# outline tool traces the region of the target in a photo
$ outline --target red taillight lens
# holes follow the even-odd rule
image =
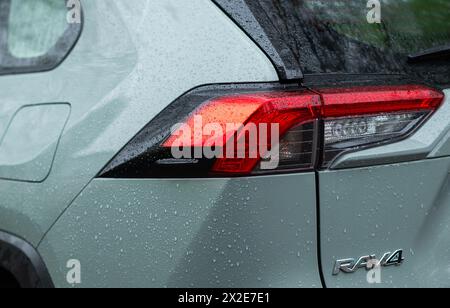
[[[173,132],[171,136],[163,143],[163,147],[181,147],[195,149],[202,149],[214,147],[215,161],[211,169],[211,173],[222,174],[250,174],[261,159],[266,156],[273,146],[278,146],[280,136],[284,136],[287,131],[294,126],[310,122],[319,117],[321,108],[320,96],[307,91],[300,92],[262,93],[217,98],[206,103],[193,112],[181,126]],[[272,132],[275,127],[278,132]],[[274,136],[277,141],[272,140]]]
[[[441,104],[443,97],[442,93],[433,89],[424,86],[412,85],[407,85],[403,86],[379,86],[365,87],[343,88],[325,89],[317,90],[320,92],[324,102],[324,106],[322,112],[322,117],[326,118],[335,117],[344,117],[386,113],[408,111],[417,111],[422,110],[429,111],[434,110]]]
[[[336,157],[344,152],[387,142],[394,142],[408,135],[423,123],[429,115],[439,107],[443,99],[442,92],[423,86],[409,85],[405,86],[383,86],[315,89],[311,90],[281,90],[246,92],[239,94],[215,95],[208,98],[209,92],[184,99],[199,102],[188,108],[189,103],[175,103],[152,122],[129,144],[105,170],[103,174],[118,177],[162,177],[232,176],[306,170],[311,170],[317,167],[328,167]]]

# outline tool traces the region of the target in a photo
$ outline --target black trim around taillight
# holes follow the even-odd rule
[[[304,172],[330,168],[335,160],[344,154],[386,144],[400,141],[414,133],[433,113],[442,103],[444,95],[440,90],[410,82],[402,82],[391,79],[392,85],[379,76],[369,83],[369,77],[365,78],[361,76],[360,80],[352,83],[345,81],[330,83],[331,85],[309,83],[309,87],[274,83],[213,85],[199,87],[183,95],[165,109],[138,133],[107,165],[97,176],[103,178],[204,178],[254,176]],[[197,157],[193,154],[202,146],[201,153],[210,137],[201,136],[200,147],[192,137],[196,134],[189,131],[189,136],[177,137],[180,123],[191,128],[196,126],[190,121],[199,115],[203,115],[212,122],[228,123],[234,117],[242,112],[246,113],[243,127],[259,123],[275,123],[285,129],[280,131],[279,140],[278,164],[275,168],[267,170],[260,167],[266,161],[262,157],[241,159],[237,156],[208,158],[204,156]],[[188,157],[176,158],[172,150],[181,146],[173,143],[178,137],[190,144],[180,148],[187,149]],[[231,133],[238,139],[243,138],[249,152],[252,146],[249,135],[242,135],[242,131],[238,130]],[[229,145],[229,132],[223,136],[226,140],[222,154]],[[210,151],[216,147],[206,146]],[[236,113],[229,117],[227,112]],[[252,109],[256,103],[258,109]],[[261,143],[259,139],[257,152]],[[258,131],[258,139],[262,134]]]

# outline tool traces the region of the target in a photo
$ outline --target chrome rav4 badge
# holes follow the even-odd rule
[[[366,270],[370,270],[377,267],[398,266],[402,264],[404,260],[403,255],[403,250],[399,249],[392,253],[390,252],[385,253],[382,258],[378,260],[375,255],[363,256],[358,259],[347,259],[337,260],[334,267],[333,271],[333,275],[337,275],[341,272],[348,273],[353,273],[362,268],[366,268]]]

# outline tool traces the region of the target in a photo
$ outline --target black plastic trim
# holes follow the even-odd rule
[[[30,244],[24,240],[18,237],[0,230],[0,267],[13,275],[16,280],[19,284],[21,288],[54,288],[54,285],[47,269],[41,257],[35,248]]]
[[[411,63],[417,63],[417,62],[433,60],[438,59],[445,59],[450,57],[450,43],[449,45],[437,47],[425,50],[408,56],[408,61]]]

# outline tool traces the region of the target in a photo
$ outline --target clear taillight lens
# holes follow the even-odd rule
[[[315,164],[318,151],[317,146],[317,129],[319,124],[317,120],[293,127],[284,136],[280,142],[279,149],[279,154],[278,165],[275,171],[291,171],[312,170]],[[262,170],[260,162],[253,172],[253,174],[265,173],[268,170]]]
[[[363,147],[380,145],[385,142],[393,142],[406,137],[419,126],[428,116],[429,112],[420,111],[420,112],[369,115],[361,117],[333,118],[324,120],[324,156],[323,167],[329,166],[333,159],[345,152]]]

